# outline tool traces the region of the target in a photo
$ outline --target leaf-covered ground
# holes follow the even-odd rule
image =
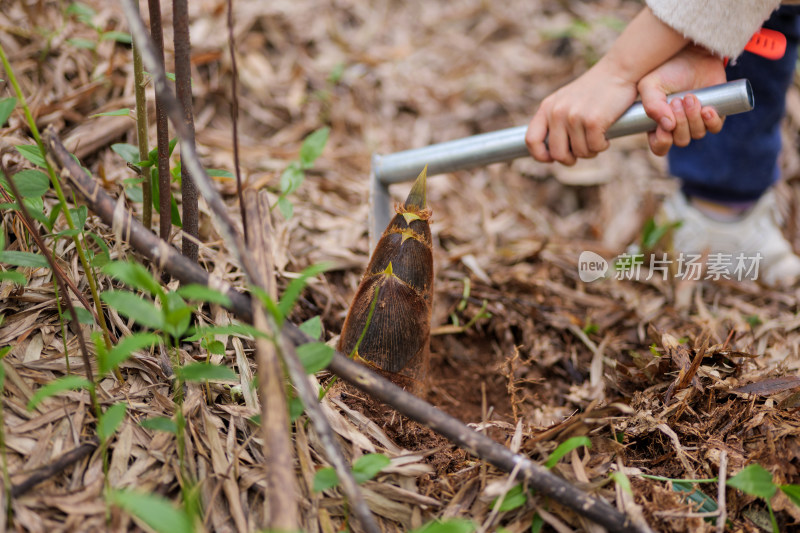
[[[712,519],[699,513],[726,513],[728,531],[771,530],[765,501],[729,486],[723,505],[716,476],[732,477],[749,465],[760,464],[778,485],[800,483],[797,289],[776,291],[752,282],[612,279],[586,284],[578,280],[577,257],[587,249],[611,259],[645,236],[645,224],[676,185],[639,137],[615,140],[609,152],[569,169],[527,159],[429,179],[436,267],[433,354],[425,399],[494,438],[543,462],[560,442],[582,435],[592,444],[567,453],[554,468],[559,475],[646,520],[655,531],[714,531]],[[331,127],[328,145],[290,201],[295,212],[289,220],[274,210],[274,258],[281,288],[310,264],[331,260],[335,267],[309,285],[291,319],[297,323],[319,315],[327,341],[337,335],[367,259],[368,177],[371,156],[526,123],[542,97],[589,67],[641,6],[637,1],[379,2],[234,1],[239,90],[241,163],[244,182],[278,200],[281,174],[298,155],[303,138],[324,126]],[[2,1],[0,39],[39,126],[54,125],[69,147],[112,195],[140,213],[129,179],[137,177],[110,145],[135,142],[135,122],[129,117],[93,115],[134,106],[131,49],[123,40],[127,26],[117,3],[88,1],[91,11],[60,2]],[[542,519],[548,531],[598,530],[558,504],[522,490],[493,512],[493,501],[512,486],[507,476],[341,383],[322,402],[349,460],[379,451],[391,459],[390,466],[362,487],[385,531],[407,531],[436,517],[465,519],[487,530],[527,531]],[[87,392],[70,391],[27,409],[37,390],[68,373],[84,374],[75,330],[60,326],[53,276],[48,268],[21,267],[28,284],[0,283],[0,346],[12,347],[4,359],[3,427],[10,483],[18,487],[69,451],[98,436]],[[234,370],[238,380],[187,385],[182,412],[186,420],[185,469],[198,484],[204,527],[213,531],[256,530],[264,525],[265,464],[257,425],[258,400],[252,393],[252,343],[234,336],[219,335],[225,355],[209,353],[209,343],[182,343],[181,364],[210,359]],[[122,382],[111,374],[99,384],[101,405],[128,404],[125,417],[109,444],[108,484],[116,489],[138,489],[181,501],[179,458],[174,435],[142,420],[175,415],[167,352],[142,350],[121,366]],[[116,505],[107,517],[102,454],[97,449],[76,462],[49,472],[44,482],[14,499],[0,529],[35,531],[135,530],[143,524]],[[199,149],[206,167],[232,171],[231,66],[223,0],[190,2],[195,119]],[[303,531],[341,531],[348,512],[338,488],[314,492],[314,473],[329,463],[315,433],[302,415],[291,428]],[[237,286],[244,283],[207,209],[201,206],[201,265]],[[13,173],[33,166],[12,147],[33,143],[20,110],[0,132],[3,164]],[[790,93],[783,165],[787,179],[796,176],[800,100],[797,91]],[[46,237],[63,269],[88,298],[87,280],[69,238]],[[18,215],[2,210],[6,251],[37,251]],[[137,256],[90,212],[85,227],[107,245],[112,259]],[[790,240],[798,243],[796,186],[788,179],[778,190]],[[790,531],[800,520],[800,509],[779,489],[771,501],[780,531]],[[107,317],[114,334],[122,338],[138,327],[109,307]],[[200,324],[226,325],[232,317],[213,305],[198,315]],[[163,2],[168,70],[172,70],[171,6]],[[233,180],[216,178],[235,215],[238,211]],[[101,290],[122,287],[105,275],[97,274]],[[1,76],[0,99],[14,95],[5,75]],[[43,196],[48,214],[56,203],[54,193]],[[396,185],[392,195],[403,198],[409,185]],[[682,479],[712,479],[705,483],[677,483]]]

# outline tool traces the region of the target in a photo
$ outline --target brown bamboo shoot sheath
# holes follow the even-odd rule
[[[397,384],[416,392],[423,391],[430,354],[430,335],[434,277],[431,233],[429,223],[431,212],[426,205],[426,169],[423,169],[404,204],[397,206],[396,213],[379,240],[352,302],[343,327],[338,349],[371,366]],[[374,310],[370,319],[370,310],[374,305]]]

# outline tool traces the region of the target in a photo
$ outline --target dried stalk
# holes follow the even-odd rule
[[[613,532],[644,532],[624,515],[602,500],[586,494],[523,455],[517,454],[486,436],[474,431],[453,417],[405,391],[361,365],[350,360],[343,354],[337,352],[328,368],[345,380],[412,419],[429,427],[475,456],[509,473],[519,464],[517,479],[526,480],[532,488]],[[252,304],[249,297],[231,288],[229,284],[209,275],[206,271],[184,258],[173,248],[159,241],[128,213],[120,213],[115,217],[115,201],[72,160],[52,129],[48,129],[44,136],[47,148],[63,168],[62,174],[70,180],[78,192],[85,197],[91,209],[107,224],[112,226],[117,234],[123,235],[133,248],[156,263],[184,284],[193,283],[204,284],[225,292],[231,300],[231,309],[236,316],[248,323],[253,323]],[[294,325],[286,323],[280,337],[295,346],[312,341]]]
[[[133,59],[134,84],[136,107],[137,139],[140,161],[146,161],[149,157],[148,134],[148,120],[142,60],[138,49],[135,45],[132,47]],[[149,167],[142,174],[143,180],[142,184],[143,196],[142,223],[147,229],[151,228],[152,220],[152,179]],[[140,9],[137,3],[136,8]]]
[[[289,421],[282,367],[274,346],[268,339],[258,338],[256,342],[256,357],[258,369],[259,394],[261,398],[261,423],[266,480],[265,513],[267,520],[266,527],[273,530],[292,531],[299,529],[299,513],[289,430]],[[249,189],[245,202],[245,210],[251,214],[251,219],[262,223],[245,226],[249,242],[258,266],[259,283],[275,301],[277,290],[273,265],[271,217],[267,197]],[[259,301],[253,300],[254,326],[261,330],[267,330],[267,318]]]
[[[247,211],[244,206],[243,191],[241,176],[239,156],[238,125],[238,116],[239,108],[237,84],[238,77],[238,73],[235,50],[233,14],[233,0],[227,0],[228,11],[227,15],[229,50],[230,48],[232,74],[231,75],[231,90],[232,96],[231,103],[232,135],[235,173],[237,186],[237,191],[243,228],[247,228]],[[245,232],[245,243],[249,242],[248,232]]]
[[[200,192],[220,223],[221,234],[233,256],[238,261],[251,283],[257,286],[257,271],[234,225],[225,205],[199,161],[194,144],[186,141],[189,133],[185,130],[179,105],[169,90],[163,65],[158,62],[155,50],[147,34],[143,23],[133,7],[134,0],[124,0],[123,5],[132,35],[142,51],[143,59],[154,75],[156,93],[162,97],[165,109],[180,139],[182,166],[188,167]],[[272,317],[267,316],[271,331],[275,332],[276,347],[300,396],[309,417],[341,482],[341,486],[349,501],[354,515],[362,527],[369,532],[380,532],[379,528],[367,505],[342,452],[336,442],[333,431],[318,404],[316,392],[312,388],[292,344],[284,342]]]
[[[163,96],[157,90],[155,98],[157,138],[157,160],[160,222],[159,229],[159,235],[164,240],[168,242],[171,228],[171,194],[169,164],[169,140],[168,119]],[[154,56],[150,61],[157,63],[163,71],[164,66],[163,31],[161,17],[160,0],[148,0],[151,33],[153,42],[155,46]],[[135,43],[140,52],[144,51],[141,43]],[[147,66],[151,71],[156,70],[151,66]],[[136,15],[140,16],[137,8]]]
[[[193,115],[191,80],[189,17],[187,0],[173,0],[173,24],[175,59],[176,95],[183,111],[184,127],[189,136],[181,140],[195,145],[195,133]],[[192,177],[187,166],[182,164],[181,169],[182,217],[182,228],[184,235],[182,239],[182,253],[192,261],[197,262],[198,258],[198,246],[195,240],[199,238],[198,209],[198,193]]]

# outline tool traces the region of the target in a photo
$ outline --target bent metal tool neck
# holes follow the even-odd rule
[[[370,177],[370,247],[373,248],[377,238],[392,216],[389,186],[394,183],[409,181],[417,177],[424,166],[428,165],[428,176],[508,161],[529,155],[524,139],[528,126],[520,126],[385,155],[373,154]],[[741,79],[699,90],[677,93],[669,96],[667,101],[693,93],[702,105],[714,107],[721,117],[749,111],[755,106],[752,89],[747,79]],[[653,130],[656,126],[655,122],[647,116],[641,103],[637,102],[630,107],[609,129],[605,135],[609,139]]]

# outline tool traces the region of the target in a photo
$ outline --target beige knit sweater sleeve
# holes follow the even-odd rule
[[[647,4],[658,19],[690,39],[719,55],[734,58],[741,53],[751,36],[759,29],[761,25],[780,4],[781,0],[646,0]]]

